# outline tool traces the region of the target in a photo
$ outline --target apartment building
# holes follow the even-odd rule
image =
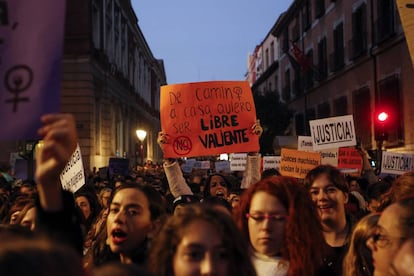
[[[292,123],[292,135],[310,135],[309,120],[342,115],[353,114],[358,138],[366,148],[377,148],[374,132],[374,116],[378,110],[385,108],[391,113],[391,125],[385,147],[391,151],[414,152],[414,140],[413,131],[414,117],[410,111],[414,103],[414,95],[410,92],[414,87],[414,74],[406,41],[395,2],[391,0],[295,0],[286,12],[281,15],[268,33],[275,37],[275,50],[280,49],[272,66],[265,67],[261,76],[267,80],[258,79],[251,85],[254,92],[272,91],[278,93],[280,97],[295,113]],[[269,80],[274,88],[270,89],[262,87]],[[263,42],[261,45],[263,53],[269,47]]]

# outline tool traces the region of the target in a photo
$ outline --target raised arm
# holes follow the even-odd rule
[[[184,178],[180,167],[178,163],[175,159],[164,159],[163,166],[168,183],[170,190],[172,195],[176,198],[182,195],[194,195],[190,188],[187,184]],[[157,141],[161,148],[161,149],[169,143],[168,136],[166,133],[160,132],[159,131]]]
[[[47,114],[40,119],[43,125],[37,133],[43,138],[42,146],[38,148],[36,162],[36,179],[39,198],[37,209],[37,216],[36,231],[51,239],[72,246],[82,255],[83,242],[78,213],[75,206],[73,195],[69,192],[63,190],[60,181],[60,174],[70,159],[77,146],[78,139],[76,129],[75,118],[70,114]]]
[[[43,139],[42,146],[38,147],[36,162],[36,177],[37,185],[41,207],[46,211],[57,211],[63,209],[62,195],[62,187],[60,183],[60,174],[70,159],[76,148],[78,140],[76,130],[75,120],[72,114],[49,114],[44,116],[40,119],[43,125],[37,132]]]
[[[261,174],[260,169],[261,171],[261,156],[259,152],[249,152],[247,158],[246,167],[241,184],[241,188],[246,189],[252,185],[260,180]],[[251,131],[255,134],[259,136],[263,133],[263,129],[260,124],[260,120],[257,120],[255,124],[251,127]]]

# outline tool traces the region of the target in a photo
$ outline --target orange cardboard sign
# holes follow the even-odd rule
[[[317,166],[320,165],[321,159],[320,153],[314,152],[310,152],[294,150],[292,149],[282,148],[281,151],[280,165],[279,172],[284,176],[289,176],[299,178],[305,178],[306,174],[312,169]]]
[[[163,149],[165,158],[178,157],[187,157],[213,155],[224,153],[259,151],[259,137],[252,132],[251,128],[256,121],[256,112],[252,94],[249,84],[244,81],[213,81],[211,82],[187,83],[161,86],[161,96],[160,103],[162,131],[167,134],[168,143]]]

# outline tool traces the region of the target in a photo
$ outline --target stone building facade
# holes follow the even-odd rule
[[[160,86],[166,84],[166,79],[163,61],[155,58],[152,53],[138,24],[138,20],[132,8],[129,0],[72,0],[67,2],[67,10],[61,103],[62,112],[69,112],[74,114],[77,120],[81,148],[85,168],[100,167],[107,166],[110,157],[125,157],[130,159],[130,164],[140,163],[139,144],[135,131],[139,128],[147,131],[147,137],[144,142],[144,157],[156,162],[161,160],[162,154],[156,142],[157,134],[160,129],[159,112],[159,96]]]

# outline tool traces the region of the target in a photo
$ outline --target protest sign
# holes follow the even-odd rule
[[[297,149],[300,151],[313,151],[313,146],[312,137],[310,136],[298,136],[298,145]]]
[[[121,176],[125,176],[129,175],[129,159],[121,158],[110,158],[109,161],[109,177],[112,178],[112,177],[120,175]]]
[[[356,174],[360,174],[362,171],[363,161],[361,155],[357,149],[353,148],[339,148],[338,153],[338,166],[337,166],[341,171],[345,171],[352,172]]]
[[[103,180],[107,180],[108,179],[109,169],[108,167],[102,167],[98,169],[98,173],[99,177]]]
[[[269,169],[275,169],[279,170],[280,166],[280,156],[263,156],[262,160],[263,162],[263,171]]]
[[[193,169],[194,165],[196,161],[196,159],[187,159],[183,165],[182,164],[181,168],[184,173],[191,173]]]
[[[230,172],[230,162],[228,161],[222,160],[224,161],[219,161],[215,162],[215,171],[218,173],[226,173]]]
[[[60,176],[62,186],[64,190],[70,191],[74,193],[85,184],[85,177],[84,170],[80,148],[78,143],[77,147],[68,163],[65,167]]]
[[[304,178],[309,171],[320,164],[321,157],[320,159],[320,153],[293,150],[293,149],[282,148],[281,151],[280,167],[279,172],[284,176],[289,176],[299,178]]]
[[[319,151],[321,158],[321,164],[327,165],[331,165],[335,167],[337,167],[338,163],[338,148],[334,148],[336,149],[329,149],[321,150]]]
[[[247,153],[234,153],[230,155],[230,167],[231,171],[244,171],[246,167],[247,159]]]
[[[58,112],[60,104],[60,91],[62,66],[61,62],[62,56],[66,0],[10,0],[8,1],[0,1],[0,117],[2,121],[2,128],[8,130],[0,132],[0,140],[19,140],[37,139],[37,129],[41,127],[40,118],[42,114]]]
[[[203,161],[198,161],[194,162],[193,169],[196,169],[209,170],[211,167],[210,161],[205,160]]]
[[[187,83],[162,86],[160,103],[162,131],[168,135],[168,142],[164,149],[164,158],[214,155],[231,152],[247,152],[259,150],[258,135],[253,134],[251,128],[256,121],[256,112],[251,90],[247,81],[214,81],[212,82]]]
[[[382,155],[381,172],[382,173],[386,173],[399,175],[403,174],[408,171],[412,171],[413,169],[413,155],[411,154],[407,154],[383,151]]]
[[[313,145],[313,150],[316,151],[324,149],[328,149],[351,146],[356,146],[356,139],[353,116],[351,115],[347,115],[345,116],[332,117],[323,119],[315,120],[310,121],[310,126]]]

